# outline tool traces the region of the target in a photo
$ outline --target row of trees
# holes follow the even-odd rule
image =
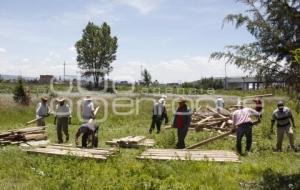
[[[291,87],[294,91],[299,92],[300,90],[300,64],[298,54],[299,56],[300,40],[300,0],[237,0],[238,2],[242,2],[250,8],[244,14],[230,14],[225,17],[224,23],[233,23],[237,29],[245,25],[248,31],[256,40],[251,43],[239,45],[232,45],[226,46],[226,50],[221,52],[215,52],[211,54],[211,59],[224,59],[229,63],[233,64],[244,70],[256,73],[261,78],[265,80],[267,84],[269,84],[279,79],[282,80]]]

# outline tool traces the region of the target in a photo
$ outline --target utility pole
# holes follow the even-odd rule
[[[224,83],[224,87],[226,91],[227,88],[227,62],[225,62],[225,72]]]
[[[64,62],[63,66],[64,64],[64,76],[63,80],[65,83],[65,69],[66,63]]]

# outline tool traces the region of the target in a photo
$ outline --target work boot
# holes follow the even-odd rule
[[[149,134],[152,134],[152,129],[150,127],[149,132]]]
[[[157,133],[158,135],[160,132],[160,130],[158,130]]]
[[[66,141],[64,142],[68,143],[69,141],[69,136],[66,136]]]

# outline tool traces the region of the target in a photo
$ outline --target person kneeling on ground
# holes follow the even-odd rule
[[[75,141],[75,142],[77,146],[79,144],[78,139],[82,134],[82,147],[86,149],[90,141],[91,143],[91,147],[98,147],[98,132],[99,126],[94,123],[94,121],[90,121],[90,122],[82,124],[80,128],[78,130],[76,134]]]
[[[185,147],[185,138],[187,134],[189,126],[190,126],[191,118],[191,114],[190,110],[187,106],[186,103],[186,99],[185,101],[184,97],[180,97],[178,103],[179,103],[179,107],[178,107],[176,112],[174,115],[173,125],[172,126],[177,129],[178,142],[176,146],[177,149],[184,149]]]
[[[253,115],[257,116],[258,121],[260,121],[260,113],[259,113],[253,109],[249,108],[244,108],[243,103],[239,101],[238,105],[236,105],[238,108],[238,110],[234,111],[232,115],[233,124],[236,130],[236,136],[237,136],[236,140],[236,144],[237,152],[240,154],[242,154],[242,144],[241,146],[242,139],[245,134],[246,137],[246,152],[249,153],[251,149],[252,141],[252,129],[253,123],[251,119],[251,115]]]

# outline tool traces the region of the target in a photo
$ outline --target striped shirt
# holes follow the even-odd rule
[[[240,125],[244,123],[247,123],[252,122],[251,117],[251,115],[255,115],[258,116],[261,114],[253,109],[249,108],[241,108],[243,109],[239,109],[233,112],[233,124],[236,126]]]
[[[284,107],[282,112],[277,109],[273,112],[272,117],[272,121],[277,121],[277,127],[289,127],[291,125],[290,120],[291,118],[292,120],[293,116],[289,108],[285,107]]]

